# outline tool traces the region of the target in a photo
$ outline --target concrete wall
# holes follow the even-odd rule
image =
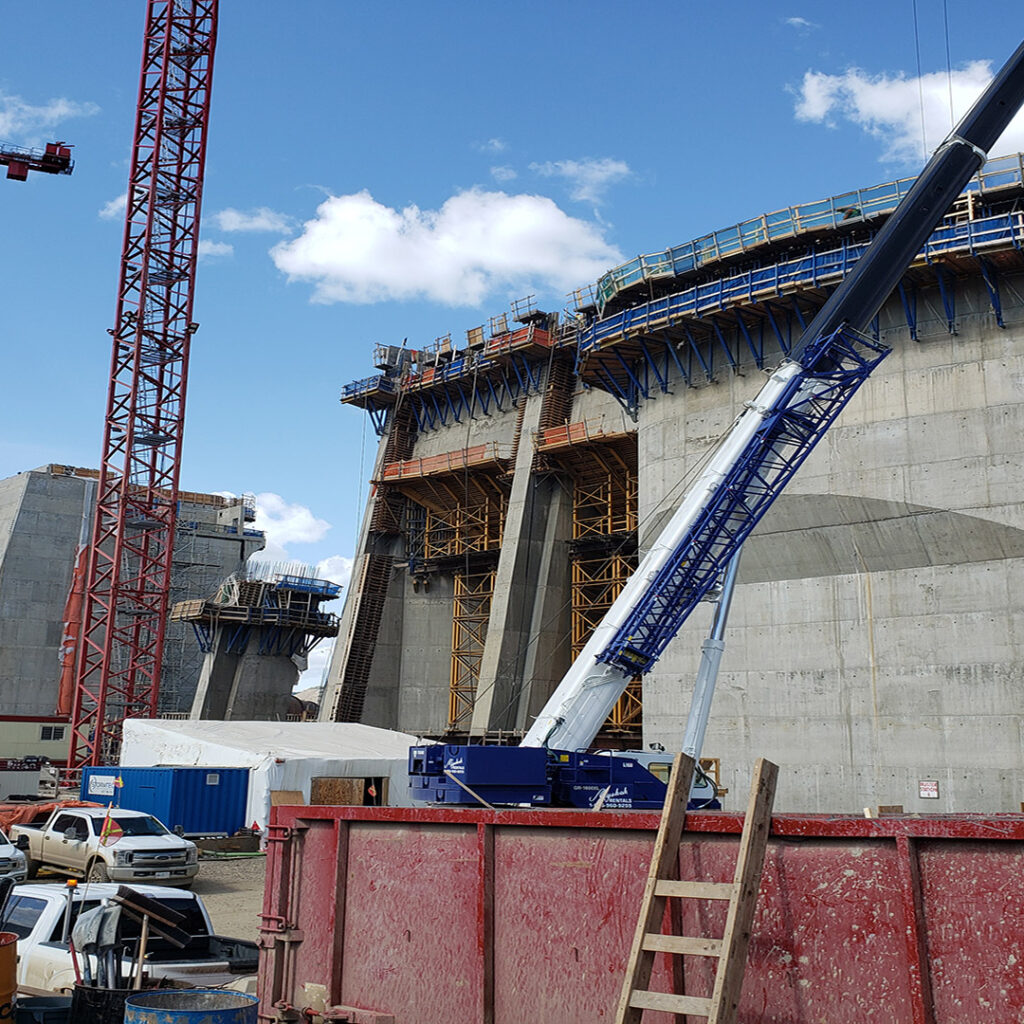
[[[86,477],[52,473],[46,467],[0,481],[0,707],[4,714],[42,716],[54,714],[60,673],[58,651],[76,551],[83,536],[89,536],[94,508],[95,481]],[[223,578],[243,566],[248,555],[263,547],[263,536],[253,531],[248,535],[218,521],[219,508],[201,503],[181,502],[170,602],[209,595]],[[190,626],[171,622],[167,629],[160,709],[166,712],[188,711],[197,681],[202,657]]]
[[[52,715],[55,709],[60,671],[58,653],[61,637],[64,606],[70,587],[73,565],[82,527],[83,513],[91,509],[91,481],[69,476],[52,476],[48,473],[30,472],[0,482],[0,701],[5,715]]]
[[[1024,637],[1024,602],[1016,585],[1024,568],[1024,319],[1020,277],[1002,283],[1007,329],[998,329],[979,281],[959,284],[957,336],[949,336],[935,296],[924,296],[918,342],[910,340],[900,310],[890,305],[883,316],[884,337],[895,349],[853,401],[747,544],[726,640],[727,646],[704,753],[721,758],[731,807],[741,805],[755,757],[765,755],[781,764],[778,810],[851,811],[881,804],[899,804],[909,811],[1017,811],[1024,796],[1024,707],[1020,699]],[[702,457],[761,382],[756,369],[744,376],[662,397],[640,409],[640,537],[649,544],[665,498]],[[680,741],[709,610],[696,613],[645,683],[645,740],[675,747]],[[920,781],[939,781],[939,800],[920,798]]]
[[[781,764],[778,810],[860,812],[865,806],[901,805],[908,811],[1017,811],[1024,797],[1024,599],[1017,584],[1024,576],[1024,274],[1004,275],[1000,283],[1006,328],[997,326],[981,278],[958,279],[956,334],[950,335],[937,291],[919,291],[919,340],[911,340],[899,301],[888,303],[880,318],[883,337],[895,349],[855,398],[746,545],[704,754],[721,758],[728,807],[741,806],[755,759],[764,754]],[[438,579],[420,593],[397,565],[372,673],[367,722],[416,732],[437,732],[446,719],[451,620],[450,580]],[[638,417],[640,543],[649,546],[700,464],[766,377],[750,364],[735,374],[723,367],[716,382],[690,388],[682,381],[641,405]],[[700,650],[712,611],[698,611],[644,683],[645,741],[676,748],[681,741]],[[510,444],[515,415],[505,414],[426,432],[417,439],[415,455],[430,455],[492,440]],[[629,426],[620,407],[604,392],[580,390],[570,418],[600,423],[607,431]],[[546,652],[534,678],[558,660],[559,643],[567,646],[567,622],[555,616],[536,648]],[[549,565],[544,575],[546,607],[569,607],[568,581]],[[921,798],[921,782],[938,783],[939,799]]]

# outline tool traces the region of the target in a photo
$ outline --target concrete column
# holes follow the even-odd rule
[[[288,712],[291,695],[299,676],[298,668],[290,657],[283,655],[260,655],[250,651],[238,657],[234,674],[225,719],[238,721],[261,720],[282,720]]]
[[[534,629],[544,621],[543,607],[550,607],[550,588],[537,589],[542,580],[550,581],[555,554],[546,545],[553,503],[560,490],[556,482],[536,478],[532,472],[534,454],[532,436],[538,428],[543,405],[543,393],[527,397],[523,418],[495,583],[470,732],[475,737],[494,730],[516,728],[525,718],[533,683],[530,672],[538,667],[539,645],[531,642]]]
[[[194,720],[225,720],[227,716],[227,709],[239,656],[227,652],[227,639],[222,628],[218,628],[214,633],[213,648],[204,657],[190,716]]]

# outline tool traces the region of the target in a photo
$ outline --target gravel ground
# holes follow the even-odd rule
[[[193,890],[201,896],[207,908],[217,934],[256,941],[258,937],[258,915],[262,907],[266,857],[260,856],[236,859],[214,860],[202,859]]]

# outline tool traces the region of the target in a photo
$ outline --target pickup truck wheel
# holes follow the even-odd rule
[[[27,858],[26,867],[28,879],[35,879],[41,866],[40,862],[31,858]]]
[[[97,857],[90,863],[87,874],[87,881],[91,882],[102,883],[109,881],[109,875],[106,863]]]

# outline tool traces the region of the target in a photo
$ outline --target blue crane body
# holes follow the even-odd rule
[[[411,748],[410,777],[414,798],[453,803],[551,803],[590,807],[598,797],[606,807],[660,807],[665,789],[636,759],[585,753],[630,680],[650,670],[697,605],[719,581],[730,560],[855,393],[890,350],[864,332],[923,245],[1024,102],[1024,46],[1023,42],[934,155],[860,260],[826,302],[792,350],[730,428],[673,515],[534,722],[519,748],[449,746]]]

